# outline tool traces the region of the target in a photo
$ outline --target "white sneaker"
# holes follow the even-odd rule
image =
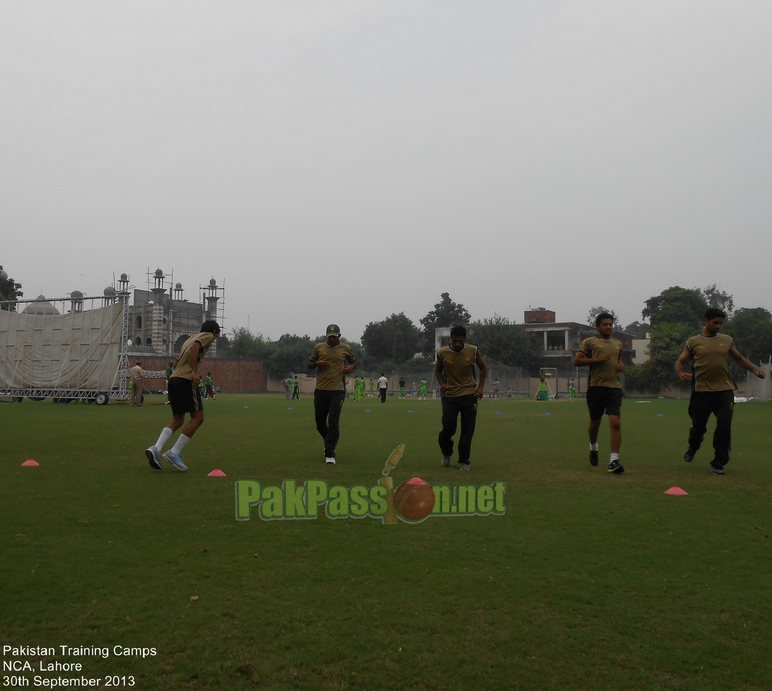
[[[157,470],[162,470],[161,457],[159,452],[155,446],[147,448],[145,452],[149,463],[151,467]]]
[[[326,457],[325,461],[327,465],[335,465],[336,463],[336,459],[333,457]]]
[[[177,451],[172,448],[166,452],[162,454],[162,458],[166,460],[179,470],[184,472],[188,470],[188,468],[183,462],[183,456]]]

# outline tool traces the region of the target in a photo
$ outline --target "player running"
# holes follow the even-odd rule
[[[173,372],[168,382],[168,396],[174,418],[162,431],[155,445],[146,449],[146,456],[151,467],[157,470],[162,470],[161,456],[180,471],[187,471],[188,467],[183,463],[182,450],[204,421],[201,385],[202,379],[198,372],[198,366],[221,331],[217,321],[209,320],[203,323],[200,332],[190,337],[182,346]],[[186,414],[190,414],[190,420],[184,428],[173,447],[161,455],[163,447],[177,429],[183,426]]]
[[[601,313],[596,318],[597,337],[591,337],[581,342],[579,351],[574,359],[574,366],[589,366],[588,387],[586,397],[590,418],[589,428],[590,464],[597,467],[599,460],[598,434],[604,411],[608,417],[610,429],[610,441],[611,451],[608,472],[620,475],[626,471],[618,459],[621,445],[621,408],[623,393],[618,374],[626,369],[621,361],[622,344],[619,340],[612,338],[614,318],[611,314]]]
[[[708,419],[712,413],[716,418],[716,429],[713,437],[714,457],[710,464],[713,474],[726,475],[725,466],[729,461],[731,449],[731,426],[733,414],[735,385],[728,368],[729,355],[741,367],[763,380],[767,374],[739,353],[730,336],[718,333],[727,315],[721,309],[711,308],[704,313],[704,328],[701,334],[689,338],[675,365],[675,369],[681,381],[693,383],[688,412],[692,421],[687,448],[683,457],[685,461],[691,462],[700,448],[706,432]],[[693,364],[693,373],[684,371],[684,366],[690,359]]]

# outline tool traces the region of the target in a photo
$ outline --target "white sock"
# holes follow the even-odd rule
[[[167,427],[164,427],[154,447],[160,452],[163,448],[163,447],[173,434],[173,430]]]
[[[611,453],[610,456],[610,462],[617,461],[619,460],[619,453]]]
[[[177,452],[181,452],[184,447],[190,440],[186,435],[181,434],[172,449]]]
[[[599,446],[597,442],[595,443],[590,443],[590,450],[594,451],[598,451],[599,450]]]

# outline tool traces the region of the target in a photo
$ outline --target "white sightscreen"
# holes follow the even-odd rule
[[[122,304],[118,303],[95,309],[65,314],[26,314],[0,310],[0,389],[40,388],[45,389],[97,389],[108,390],[117,383],[117,370],[121,345]]]

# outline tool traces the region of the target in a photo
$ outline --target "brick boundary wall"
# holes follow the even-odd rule
[[[205,358],[201,363],[199,373],[205,375],[210,371],[216,386],[222,389],[223,393],[240,393],[263,392],[267,390],[267,382],[264,364],[260,361],[244,359],[214,358]],[[154,356],[133,356],[129,355],[129,368],[139,361],[143,369],[147,371],[165,371],[170,358]],[[144,388],[149,391],[166,390],[165,379],[150,379],[144,379]]]

